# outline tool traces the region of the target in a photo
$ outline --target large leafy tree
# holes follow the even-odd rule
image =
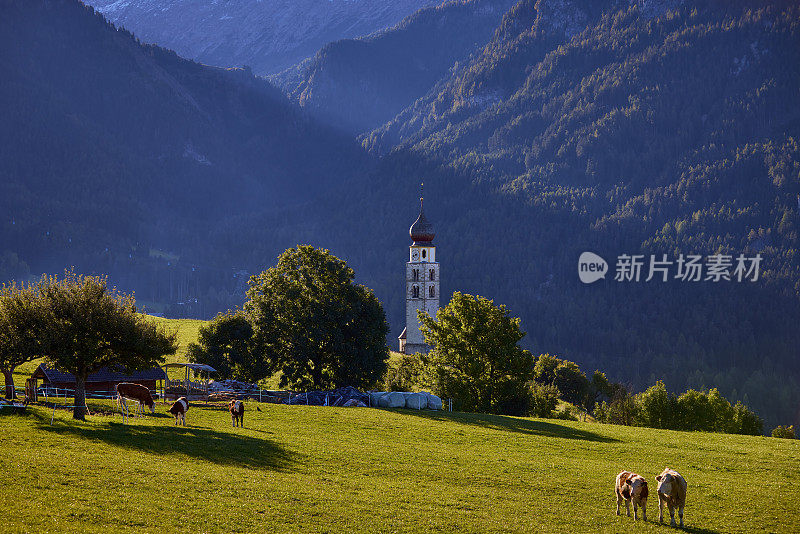
[[[199,329],[199,344],[191,343],[188,348],[188,356],[190,361],[208,364],[216,369],[220,378],[233,378],[253,382],[263,379],[271,374],[269,363],[259,351],[253,350],[253,327],[247,316],[241,311],[218,314],[211,323]]]
[[[282,372],[281,385],[301,389],[322,389],[345,386],[370,387],[379,381],[386,371],[388,354],[385,340],[388,330],[384,312],[378,300],[369,289],[354,283],[354,272],[345,262],[326,251],[306,245],[286,250],[280,257],[277,265],[252,278],[245,309],[253,323],[255,348],[271,362],[274,370]]]
[[[522,414],[528,410],[528,394],[527,382],[532,379],[534,363],[531,353],[517,345],[525,334],[520,327],[520,320],[511,316],[504,305],[495,305],[493,301],[483,297],[455,292],[448,305],[438,311],[435,319],[424,313],[419,313],[423,333],[427,343],[433,347],[432,359],[435,388],[440,395],[455,398],[461,410],[494,413]]]
[[[62,279],[52,278],[42,285],[41,294],[48,327],[48,361],[59,369],[74,374],[76,381],[73,415],[75,419],[84,419],[85,385],[88,375],[108,365],[120,366],[130,371],[149,368],[163,361],[165,355],[174,353],[177,348],[176,333],[169,333],[137,312],[133,295],[121,293],[108,287],[106,278],[102,277],[77,275],[68,271]]]
[[[20,365],[43,355],[47,349],[47,330],[42,307],[39,297],[39,284],[13,284],[0,288],[0,367],[5,379],[5,394],[7,398],[16,398],[13,374],[15,368]]]

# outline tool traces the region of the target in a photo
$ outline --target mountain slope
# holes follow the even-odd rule
[[[234,214],[307,200],[309,191],[322,192],[357,170],[364,161],[361,150],[351,141],[305,118],[279,91],[247,71],[210,68],[180,58],[170,51],[138,43],[127,31],[119,30],[76,1],[35,2],[5,1],[0,26],[0,104],[4,120],[0,122],[0,249],[15,251],[35,270],[60,270],[65,265],[115,272],[124,281],[128,272],[151,270],[149,248],[164,248],[177,257],[187,252],[196,261],[213,261],[213,254],[198,259],[206,245],[204,231],[217,220]]]
[[[800,112],[794,105],[800,98],[800,13],[796,4],[782,3],[566,1],[557,4],[524,0],[507,13],[488,46],[388,123],[363,137],[364,145],[376,154],[385,154],[366,192],[351,201],[352,213],[334,225],[340,235],[317,234],[355,257],[366,234],[348,229],[382,223],[374,234],[390,251],[407,243],[399,230],[391,239],[378,234],[413,220],[414,192],[424,180],[431,220],[438,226],[443,294],[455,289],[491,296],[522,317],[531,349],[559,353],[589,370],[600,368],[640,389],[663,377],[672,390],[718,386],[725,395],[744,400],[773,422],[798,419],[800,322],[800,220],[797,197],[800,192]],[[758,282],[690,283],[674,279],[680,254],[717,254],[763,256]],[[618,255],[668,256],[673,270],[670,282],[656,282],[623,283],[612,280]],[[612,274],[590,287],[578,282],[575,263],[583,251],[595,251],[611,263]],[[388,273],[374,287],[389,308],[397,334],[402,328],[402,295]],[[363,258],[364,272],[391,273],[400,258]],[[406,214],[391,213],[399,198],[407,199]]]
[[[313,57],[271,79],[301,105],[323,120],[356,133],[367,131],[385,122],[422,95],[456,63],[468,59],[470,54],[479,50],[486,44],[504,14],[513,4],[513,0],[473,0],[449,2],[418,11],[393,28],[360,39],[335,41],[325,46]]]
[[[394,25],[404,17],[424,7],[436,4],[436,0],[233,0],[221,2],[186,0],[87,0],[87,4],[94,6],[116,25],[132,31],[142,40],[172,49],[182,56],[207,64],[226,67],[248,65],[259,75],[274,73],[293,65],[312,55],[327,42],[366,35]]]

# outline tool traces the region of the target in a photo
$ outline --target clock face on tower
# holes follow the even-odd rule
[[[412,252],[412,260],[414,261],[418,261],[419,259],[419,251],[418,249],[414,249]]]

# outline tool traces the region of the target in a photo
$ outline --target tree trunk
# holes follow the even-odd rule
[[[85,388],[86,377],[82,375],[76,374],[76,382],[74,399],[73,418],[77,420],[85,420],[85,405],[86,401]]]
[[[313,367],[311,371],[313,384],[312,389],[319,390],[323,389],[321,384],[322,380],[322,368],[321,362],[316,359],[312,359],[312,363]]]
[[[16,395],[13,378],[13,369],[3,369],[2,371],[5,378],[5,395],[7,399],[15,399]]]

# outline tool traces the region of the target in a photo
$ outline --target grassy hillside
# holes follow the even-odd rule
[[[581,423],[479,415],[273,405],[262,405],[259,413],[251,402],[245,418],[247,429],[232,429],[228,414],[220,409],[192,406],[186,428],[175,428],[160,404],[156,414],[123,426],[118,416],[93,416],[88,423],[76,423],[60,412],[51,427],[49,410],[34,407],[27,416],[2,416],[3,445],[0,449],[0,469],[13,484],[0,485],[0,506],[4,511],[5,531],[77,531],[252,532],[422,532],[620,532],[634,527],[632,518],[614,516],[613,480],[619,469],[632,469],[652,479],[666,465],[680,470],[690,483],[685,520],[689,532],[786,532],[795,528],[796,510],[792,496],[800,492],[800,442],[770,438],[675,432]],[[655,498],[648,504],[648,521],[635,526],[643,532],[666,531],[657,525]],[[771,491],[746,491],[763,487],[767,480]]]
[[[159,317],[151,317],[151,319],[162,325],[170,331],[177,331],[177,339],[179,344],[178,351],[173,355],[167,357],[166,362],[180,362],[187,361],[186,353],[189,344],[197,341],[200,327],[209,322],[208,321],[189,319],[167,319]]]

